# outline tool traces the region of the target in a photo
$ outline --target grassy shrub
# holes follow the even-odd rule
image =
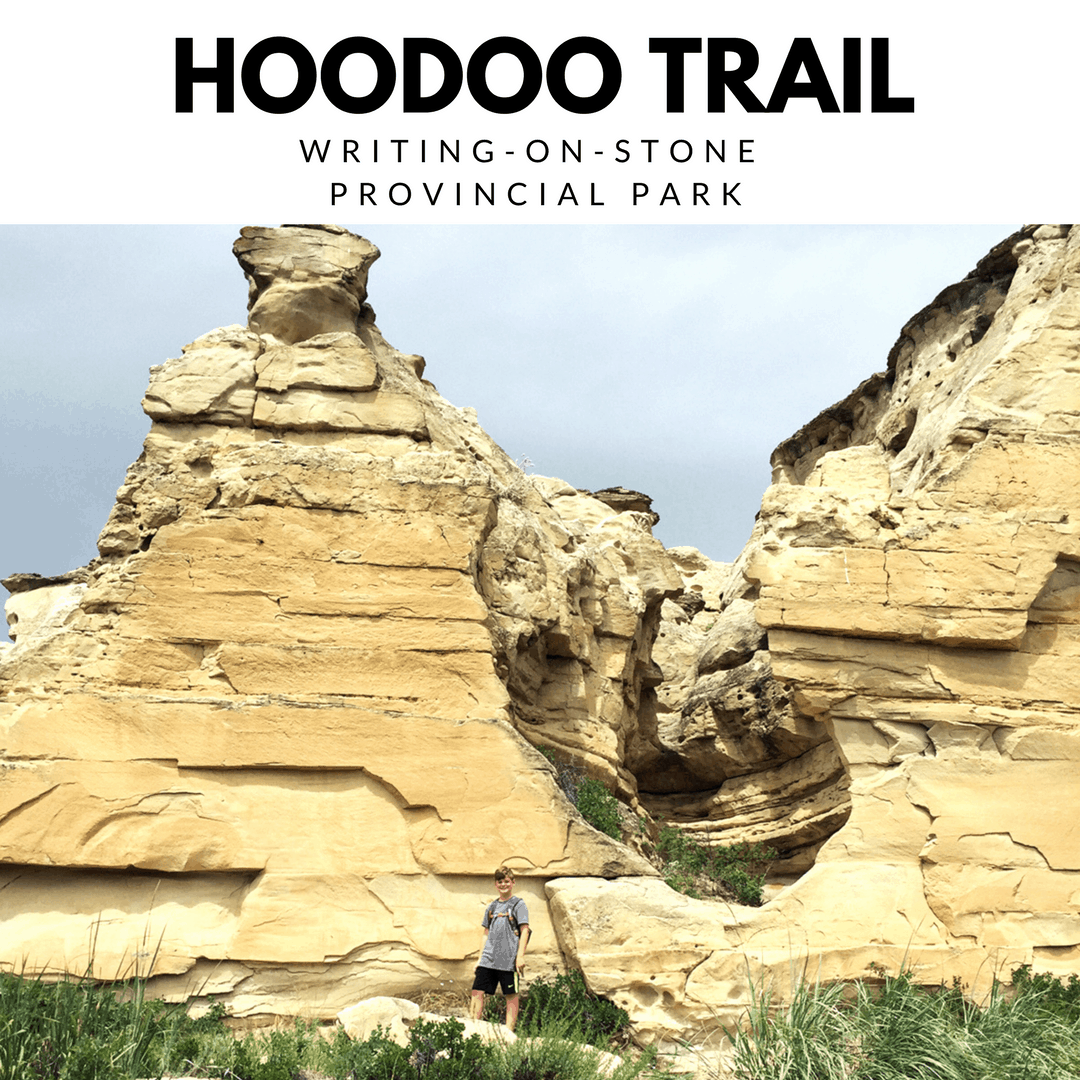
[[[398,1046],[380,1030],[364,1041],[353,1041],[339,1028],[331,1041],[320,1036],[316,1026],[297,1022],[294,1029],[237,1038],[225,1027],[220,1005],[194,1020],[182,1006],[144,1000],[140,985],[126,988],[127,1001],[88,981],[50,983],[0,973],[0,1080],[132,1080],[163,1075],[217,1077],[227,1080],[294,1080],[307,1074],[343,1080],[601,1080],[596,1052],[583,1039],[606,1044],[607,1034],[626,1024],[626,1014],[586,991],[580,975],[534,984],[533,1031],[544,1030],[543,1040],[522,1039],[512,1047],[483,1043],[478,1036],[464,1037],[464,1026],[452,1017],[439,1022],[420,1020],[410,1028],[409,1046]],[[648,1066],[648,1059],[624,1062],[615,1073],[615,1080],[631,1080]]]
[[[560,974],[550,981],[542,976],[522,990],[517,1033],[529,1037],[555,1032],[561,1037],[604,1048],[624,1040],[629,1027],[629,1014],[612,1002],[589,991],[581,971],[573,970],[565,974]],[[505,1023],[505,999],[500,995],[489,995],[485,997],[483,1019],[495,1023]]]
[[[1023,967],[1014,973],[1011,990],[996,982],[988,1000],[979,1007],[965,999],[959,986],[928,988],[915,984],[908,973],[885,977],[880,986],[860,981],[849,993],[840,985],[800,985],[789,1004],[777,1007],[766,992],[757,987],[745,1029],[728,1033],[734,1044],[733,1075],[737,1080],[1061,1080],[1080,1077],[1080,981],[1073,975],[1066,984],[1048,975],[1033,976]]]
[[[609,1000],[591,993],[586,986],[581,971],[573,970],[565,974],[558,974],[551,983],[542,977],[534,981],[522,998],[518,1031],[528,1035],[539,1035],[551,1030],[558,1030],[563,1037],[569,1037],[592,1045],[607,1046],[629,1027],[629,1014]]]
[[[588,823],[601,832],[615,839],[622,839],[619,821],[619,801],[600,781],[588,776],[582,768],[559,759],[549,747],[541,747],[541,753],[555,766],[557,782],[570,801],[579,811]]]
[[[621,838],[621,832],[619,824],[619,802],[599,780],[586,777],[579,786],[577,807],[587,822],[599,831],[617,840]]]
[[[144,1001],[139,982],[122,986],[130,1000],[119,1000],[116,995],[84,980],[50,983],[38,978],[24,978],[8,973],[0,973],[0,1080],[25,1080],[37,1077],[51,1077],[72,1080],[122,1080],[140,1070],[152,1071],[158,1048],[178,1021],[177,1012],[159,1001]]]
[[[766,864],[776,856],[776,852],[760,843],[708,846],[701,844],[686,832],[671,826],[661,829],[656,849],[663,863],[662,872],[666,883],[672,888],[687,895],[700,898],[702,894],[724,895],[742,905],[761,906]]]

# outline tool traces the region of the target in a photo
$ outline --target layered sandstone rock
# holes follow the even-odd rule
[[[795,789],[818,769],[837,802],[832,818],[816,823],[828,837],[809,872],[756,912],[675,899],[660,883],[563,879],[548,885],[561,937],[590,980],[647,1019],[654,1032],[679,1033],[737,1013],[748,1002],[750,980],[785,994],[794,974],[826,979],[865,977],[872,962],[935,983],[957,977],[976,995],[1020,963],[1059,973],[1080,971],[1080,699],[1075,669],[1080,643],[1080,227],[1028,227],[997,246],[965,280],[947,289],[905,326],[886,367],[779,447],[757,525],[724,590],[725,616],[742,631],[712,639],[701,651],[678,731],[685,768],[723,778],[716,794],[701,796],[697,826],[724,834],[724,792],[734,783],[756,784],[789,768]],[[746,668],[766,676],[757,701],[728,706]],[[849,796],[826,776],[838,755]],[[800,799],[783,827],[790,829],[812,800]],[[770,753],[788,762],[757,772]],[[756,626],[745,619],[744,603],[752,603]]]
[[[0,901],[4,964],[110,975],[152,962],[156,992],[220,994],[234,1012],[332,1013],[364,996],[409,993],[466,979],[493,866],[518,866],[542,969],[566,961],[630,1010],[643,1035],[706,1038],[739,1016],[755,983],[785,994],[793,977],[854,978],[880,964],[934,983],[957,976],[976,993],[1012,965],[1080,972],[1080,727],[1075,657],[1080,656],[1080,437],[1080,229],[1043,225],[1010,237],[906,325],[886,367],[779,447],[752,540],[733,566],[714,565],[692,549],[661,550],[647,499],[627,489],[587,494],[560,480],[528,476],[422,378],[424,362],[385,343],[364,300],[372,246],[338,229],[245,230],[237,249],[251,286],[249,326],[217,329],[153,372],[144,405],[154,423],[99,541],[101,558],[69,576],[8,578],[14,645],[0,652]],[[627,803],[715,842],[759,838],[781,848],[790,885],[759,910],[688,899],[670,891],[641,857],[590,829],[564,799],[536,746],[548,747],[606,781]]]
[[[472,412],[448,405],[422,377],[423,359],[398,353],[379,334],[365,301],[367,270],[379,253],[368,242],[337,228],[245,229],[235,249],[249,282],[249,324],[211,331],[152,373],[143,406],[154,423],[99,539],[100,559],[68,579],[9,578],[13,645],[0,654],[0,906],[4,925],[0,962],[18,969],[111,975],[152,965],[153,989],[175,996],[212,992],[236,1013],[283,1012],[329,1015],[361,997],[408,992],[470,978],[493,867],[512,864],[532,913],[537,971],[561,962],[542,887],[554,875],[652,874],[645,860],[589,827],[562,795],[535,744],[553,746],[633,801],[637,784],[626,763],[656,744],[655,730],[638,726],[638,706],[653,693],[650,649],[662,602],[682,587],[642,511],[616,509],[557,480],[528,477],[483,433]]]
[[[640,800],[656,823],[683,829],[702,845],[763,844],[777,853],[768,873],[772,889],[792,880],[811,867],[823,842],[843,824],[849,812],[848,781],[838,750],[824,726],[802,716],[794,705],[790,689],[774,678],[765,630],[757,620],[752,588],[738,566],[714,563],[693,548],[678,548],[668,551],[684,579],[684,595],[663,605],[661,626],[652,655],[666,676],[658,691],[660,757],[638,775]]]

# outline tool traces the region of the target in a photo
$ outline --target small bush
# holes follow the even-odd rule
[[[592,778],[586,778],[581,784],[578,793],[577,807],[587,822],[599,831],[617,840],[621,838],[619,822],[619,804],[617,798],[611,794],[601,782]]]
[[[559,759],[549,747],[541,747],[541,753],[555,766],[557,782],[566,796],[593,828],[615,839],[621,839],[618,799],[599,781],[588,776],[582,768]]]
[[[776,857],[776,852],[762,844],[741,843],[732,845],[705,846],[677,827],[667,826],[661,830],[657,845],[657,851],[663,863],[662,872],[666,883],[672,888],[687,895],[700,898],[703,892],[724,895],[741,904],[758,907],[762,903],[766,864]]]
[[[605,1046],[629,1028],[628,1013],[609,1000],[591,993],[586,986],[581,971],[573,970],[565,974],[558,974],[552,983],[543,978],[535,980],[522,999],[518,1030],[530,1035],[542,1034],[546,1030],[557,1030],[561,1036],[576,1038],[592,1045]]]

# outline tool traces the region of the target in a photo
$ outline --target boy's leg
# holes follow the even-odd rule
[[[471,993],[469,1012],[470,1018],[476,1020],[480,1020],[483,1015],[484,1003],[485,995],[483,991],[474,989]]]
[[[506,1009],[506,1025],[512,1033],[515,1028],[518,1016],[520,999],[518,994],[514,993],[505,997]]]

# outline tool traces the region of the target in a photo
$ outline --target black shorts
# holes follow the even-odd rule
[[[514,987],[515,977],[515,970],[501,970],[478,966],[475,970],[476,975],[472,989],[488,994],[494,994],[497,986],[501,985],[505,997],[517,993]]]

